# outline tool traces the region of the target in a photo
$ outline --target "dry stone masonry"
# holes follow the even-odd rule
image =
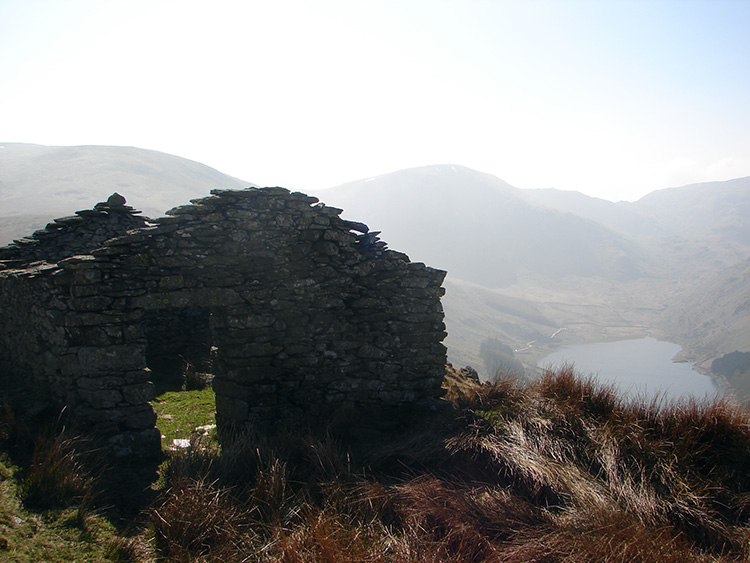
[[[186,360],[210,366],[216,398],[216,412],[220,433],[255,425],[268,426],[302,412],[327,413],[341,406],[381,408],[429,404],[440,395],[445,363],[443,312],[440,301],[445,272],[411,262],[406,255],[388,249],[365,225],[340,219],[341,210],[318,203],[316,198],[279,188],[212,191],[210,196],[170,210],[165,217],[148,223],[117,194],[94,208],[54,222],[32,236],[0,250],[0,353],[5,377],[17,377],[50,400],[73,411],[77,418],[111,440],[122,454],[148,454],[160,449],[152,405],[154,377]]]
[[[17,240],[12,244],[0,249],[0,260],[6,268],[15,265],[19,266],[36,261],[56,262],[61,259],[78,254],[85,254],[97,248],[111,238],[125,234],[128,230],[146,226],[146,220],[130,206],[125,205],[125,198],[118,194],[113,194],[108,200],[97,204],[94,209],[78,211],[75,215],[54,220],[43,229],[34,232],[31,236]]]

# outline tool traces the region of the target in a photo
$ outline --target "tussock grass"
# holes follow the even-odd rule
[[[170,560],[179,561],[189,561],[210,555],[213,560],[224,561],[235,560],[236,556],[243,551],[243,546],[252,544],[253,532],[249,518],[241,504],[234,501],[227,490],[220,487],[217,483],[198,478],[183,477],[173,481],[156,507],[151,510],[151,519],[155,533],[157,551]]]
[[[36,420],[31,424],[17,416],[12,406],[4,401],[0,413],[0,450],[6,455],[9,462],[23,467],[23,471],[12,471],[20,476],[18,487],[20,495],[25,505],[36,508],[64,508],[84,503],[93,496],[98,472],[102,469],[101,454],[92,440],[74,429],[65,426],[62,414],[53,419]]]
[[[108,544],[121,541],[111,523],[94,505],[97,494],[97,477],[93,469],[100,466],[100,462],[90,465],[102,452],[92,446],[92,442],[70,431],[56,429],[55,425],[33,430],[13,416],[6,416],[3,420],[4,429],[10,431],[2,433],[3,451],[0,457],[0,561],[23,563],[75,561],[97,563],[107,561],[147,562],[147,558],[114,559],[108,556]],[[16,465],[18,459],[24,466]]]
[[[452,439],[450,443],[456,453],[473,455],[476,461],[498,469],[498,475],[538,503],[562,512],[588,514],[587,521],[595,521],[595,515],[623,513],[655,530],[671,530],[671,536],[716,554],[740,553],[747,558],[748,504],[750,453],[750,414],[741,407],[721,398],[708,401],[688,400],[661,405],[656,401],[624,401],[610,388],[576,376],[568,366],[556,372],[547,372],[539,381],[525,388],[527,411],[518,417],[518,401],[498,395],[497,389],[478,390],[484,397],[476,402],[480,429]]]
[[[76,504],[84,507],[93,493],[95,479],[89,466],[84,465],[80,452],[92,453],[83,443],[79,434],[69,438],[65,432],[53,433],[48,431],[40,436],[35,442],[30,465],[21,482],[21,492],[25,505],[37,508],[60,508]]]
[[[180,483],[191,474],[193,487],[211,487],[205,501],[212,514],[227,511],[218,521],[229,523],[222,549],[193,549],[188,556],[218,561],[230,551],[237,560],[306,562],[311,561],[440,561],[649,562],[746,561],[750,556],[750,486],[746,469],[750,464],[750,419],[747,411],[724,400],[670,403],[625,401],[611,388],[579,377],[567,366],[525,386],[509,378],[482,385],[463,381],[447,390],[455,409],[419,420],[384,441],[371,441],[367,449],[347,441],[331,430],[316,432],[307,427],[290,428],[275,435],[243,435],[217,453],[197,448],[173,457],[171,482]],[[165,501],[196,515],[172,514],[173,521],[212,522],[190,503],[177,503],[174,485],[165,492]],[[339,423],[348,439],[352,436],[351,424]],[[161,555],[169,559],[174,551],[159,545]]]
[[[156,499],[144,503],[139,528],[103,542],[105,556],[112,561],[390,562],[596,562],[736,563],[750,560],[750,412],[724,399],[676,402],[625,400],[611,388],[578,376],[568,365],[526,385],[509,378],[485,384],[448,377],[449,408],[413,417],[394,415],[394,419],[371,424],[351,411],[317,427],[314,421],[296,421],[272,433],[244,433],[219,445],[210,438],[193,437],[192,448],[170,453],[162,468]],[[56,449],[61,459],[86,445],[61,441]],[[79,491],[67,494],[85,520],[87,512]],[[68,517],[77,530],[85,527],[73,512]]]

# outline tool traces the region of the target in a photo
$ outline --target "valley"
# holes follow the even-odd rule
[[[748,219],[738,211],[750,201],[750,178],[656,191],[636,203],[602,201],[579,193],[554,190],[521,190],[470,169],[449,165],[407,170],[322,191],[316,195],[377,226],[391,246],[447,271],[445,305],[449,359],[455,365],[472,365],[486,378],[491,377],[479,353],[480,344],[489,337],[510,346],[533,378],[537,362],[561,344],[604,342],[652,336],[684,347],[677,359],[694,362],[701,371],[709,372],[712,360],[732,351],[750,348],[750,308],[750,238],[746,235]],[[549,337],[563,326],[566,330]]]
[[[472,365],[485,378],[491,377],[481,353],[482,342],[495,341],[509,348],[530,378],[537,373],[536,363],[560,345],[602,342],[651,336],[683,346],[680,357],[708,373],[713,360],[731,352],[750,352],[750,212],[750,178],[658,190],[636,202],[613,203],[574,192],[519,189],[489,174],[456,165],[437,165],[399,171],[309,193],[326,203],[343,209],[342,218],[365,223],[393,248],[431,266],[448,271],[443,302],[446,317],[448,358],[456,366]],[[0,158],[0,245],[25,235],[51,221],[104,198],[116,188],[136,207],[153,216],[216,188],[238,188],[253,185],[194,162],[161,153],[125,147],[52,147],[6,144]]]

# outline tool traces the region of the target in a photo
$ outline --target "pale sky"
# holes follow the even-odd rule
[[[613,200],[634,200],[655,189],[750,175],[750,0],[585,0],[235,0],[0,0],[0,141],[54,145],[122,145],[157,150],[189,158],[253,183],[314,190],[405,168],[434,164],[459,164],[496,175],[519,188],[559,188]]]

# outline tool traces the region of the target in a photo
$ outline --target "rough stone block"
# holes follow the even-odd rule
[[[94,409],[109,409],[113,408],[122,402],[122,394],[120,390],[116,389],[110,389],[92,390],[82,389],[79,393],[83,401],[84,401]]]
[[[85,390],[105,390],[118,389],[122,387],[124,382],[124,378],[117,376],[102,376],[98,377],[80,377],[76,379],[76,383],[79,388]]]
[[[151,382],[143,382],[143,383],[128,385],[122,388],[122,396],[127,403],[133,404],[137,404],[153,400],[156,395],[154,384]]]
[[[365,344],[357,350],[357,356],[361,358],[368,359],[384,359],[389,357],[389,352],[375,346],[369,344]]]
[[[152,428],[156,422],[157,416],[151,405],[147,403],[128,407],[127,409],[123,409],[123,424],[125,428],[139,430],[144,430]]]
[[[134,370],[146,367],[144,351],[141,347],[130,345],[115,345],[117,346],[99,347],[81,347],[78,351],[78,360],[82,370],[90,372],[104,372],[112,370]]]
[[[216,405],[217,413],[221,413],[221,416],[229,419],[235,422],[243,422],[248,420],[249,408],[248,402],[235,398],[217,394],[216,397]]]

